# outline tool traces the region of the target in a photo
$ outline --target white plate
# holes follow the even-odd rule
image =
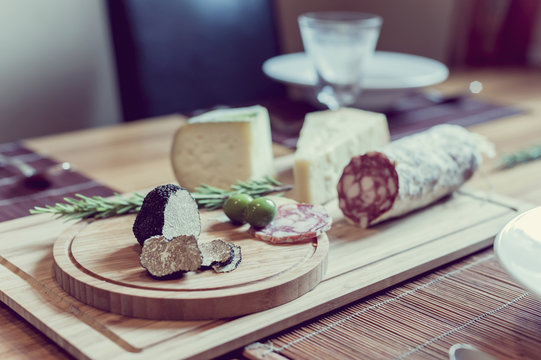
[[[377,51],[368,67],[364,85],[366,89],[397,89],[423,87],[440,83],[448,78],[448,68],[443,64],[435,60],[423,57],[401,53]],[[305,53],[293,53],[270,58],[263,63],[263,70],[266,75],[276,80],[290,84],[305,86],[315,86],[317,79],[314,67]]]
[[[437,84],[447,79],[449,73],[447,67],[439,61],[414,55],[392,52],[377,51],[369,64],[364,82],[364,89],[359,99],[355,105],[359,107],[374,110],[382,110],[389,107],[395,101],[409,91],[414,89]],[[311,102],[317,103],[313,89],[317,81],[317,77],[313,66],[306,54],[301,52],[277,56],[266,60],[263,65],[263,72],[272,79],[291,85],[302,88],[303,95]]]
[[[496,238],[494,246],[496,254],[500,262],[507,272],[526,288],[541,298],[541,206],[527,211],[519,215],[506,224],[498,234]]]

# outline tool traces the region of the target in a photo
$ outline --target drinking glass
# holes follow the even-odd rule
[[[318,101],[332,110],[351,105],[355,102],[362,90],[363,75],[366,67],[374,52],[381,28],[382,18],[377,15],[353,12],[313,12],[300,15],[298,21],[305,51],[313,63],[317,73],[318,79],[316,87],[316,94]]]

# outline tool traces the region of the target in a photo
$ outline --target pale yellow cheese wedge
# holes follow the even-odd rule
[[[273,159],[269,117],[267,110],[261,106],[254,106],[246,108],[226,109],[215,110],[190,119],[187,124],[181,126],[174,136],[171,158],[174,172],[179,184],[191,191],[202,184],[224,188],[228,188],[238,180],[260,179],[267,175],[274,176]]]
[[[344,108],[334,111],[320,111],[307,114],[302,128],[294,157],[294,174],[295,182],[294,189],[296,201],[315,204],[322,204],[337,197],[336,186],[343,169],[353,156],[372,150],[379,146],[389,142],[390,137],[386,118],[384,114],[377,113],[350,108]]]

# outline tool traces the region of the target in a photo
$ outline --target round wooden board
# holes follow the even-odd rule
[[[218,238],[241,245],[242,261],[236,270],[226,273],[216,273],[212,270],[189,272],[176,279],[160,280],[152,278],[139,263],[141,248],[131,230],[136,215],[129,215],[96,221],[79,223],[71,227],[56,240],[53,251],[55,277],[63,289],[83,303],[111,312],[128,316],[160,320],[197,320],[227,318],[265,310],[293,300],[309,291],[322,280],[326,267],[329,245],[327,236],[323,235],[305,243],[281,245],[273,245],[253,238],[247,233],[248,225],[238,227],[229,223],[222,211],[201,211],[202,231],[199,241],[208,241]]]

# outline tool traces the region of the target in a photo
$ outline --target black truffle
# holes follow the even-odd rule
[[[220,273],[229,272],[234,270],[238,267],[242,260],[241,247],[232,243],[228,243],[231,247],[231,251],[232,251],[230,259],[227,263],[214,263],[212,266],[215,272]]]
[[[195,236],[191,235],[182,235],[169,240],[162,236],[155,236],[147,239],[144,243],[140,257],[140,263],[150,274],[156,277],[162,277],[181,272],[194,271],[201,267],[202,257]]]
[[[216,264],[224,265],[230,262],[233,255],[234,254],[232,244],[226,242],[221,239],[216,239],[209,242],[200,243],[199,246],[202,256],[202,266],[210,266]]]
[[[158,186],[147,194],[133,225],[133,232],[138,242],[143,245],[145,240],[154,236],[162,235],[168,240],[180,235],[194,235],[197,241],[201,230],[201,224],[198,206],[188,190],[177,185],[171,184]]]

